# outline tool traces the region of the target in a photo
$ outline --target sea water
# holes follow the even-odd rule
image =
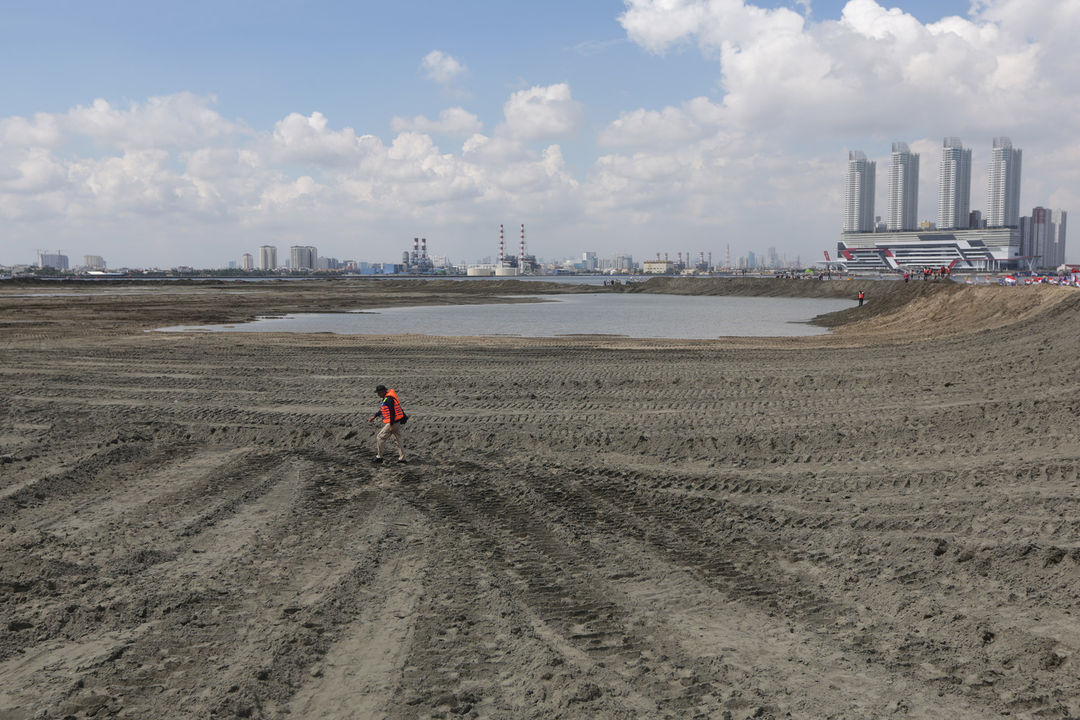
[[[403,307],[336,313],[312,313],[263,318],[240,325],[180,326],[158,329],[165,332],[190,331],[320,333],[375,335],[416,334],[438,336],[497,336],[552,337],[575,335],[609,335],[639,338],[703,339],[731,336],[808,336],[828,333],[827,328],[805,324],[815,316],[855,306],[849,300],[605,293],[601,294],[574,294],[536,297],[537,302]]]

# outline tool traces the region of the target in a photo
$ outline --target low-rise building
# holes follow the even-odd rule
[[[955,230],[923,230],[912,232],[859,233],[842,233],[837,246],[837,260],[844,263],[848,270],[898,270],[912,268],[949,266],[956,270],[995,270],[1017,268],[1020,256],[1021,236],[1019,228],[1002,227]]]
[[[643,273],[648,274],[670,274],[674,272],[675,264],[673,261],[665,260],[646,260],[642,262]]]

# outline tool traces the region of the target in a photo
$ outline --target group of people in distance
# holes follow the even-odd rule
[[[938,268],[933,268],[929,266],[924,266],[921,271],[922,278],[924,281],[932,279],[936,280],[941,279],[948,279],[951,275],[951,269],[945,265]],[[911,271],[904,271],[904,281],[907,282],[911,279]]]

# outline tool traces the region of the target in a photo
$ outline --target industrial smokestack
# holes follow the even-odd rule
[[[504,230],[502,224],[500,224],[499,229],[499,240],[498,263],[500,267],[503,265],[504,259]]]
[[[421,238],[421,261],[427,261],[426,242],[426,238]]]

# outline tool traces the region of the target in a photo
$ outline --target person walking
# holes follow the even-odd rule
[[[860,307],[862,306],[864,302],[865,296],[864,292],[860,289],[858,292],[857,300],[858,298],[858,303]]]
[[[369,424],[381,416],[383,426],[377,435],[377,454],[372,461],[376,463],[382,463],[384,446],[389,437],[393,437],[398,450],[398,463],[405,463],[403,444],[403,426],[407,421],[408,417],[403,410],[395,390],[380,384],[376,388],[376,392],[382,400],[378,411],[369,418]]]

